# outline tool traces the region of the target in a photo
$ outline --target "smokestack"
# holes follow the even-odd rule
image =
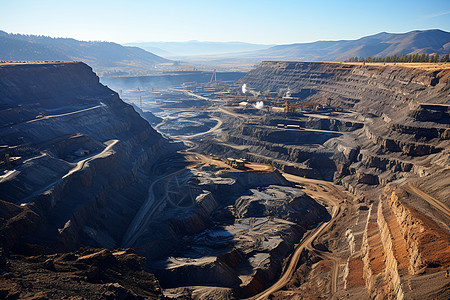
[[[256,102],[253,106],[257,109],[263,109],[264,107],[264,103],[263,101],[260,101]]]
[[[247,85],[244,83],[242,86],[242,93],[245,94],[246,94],[247,90]]]

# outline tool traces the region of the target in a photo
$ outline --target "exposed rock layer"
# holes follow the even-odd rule
[[[278,92],[289,89],[291,93],[303,99],[307,98],[325,101],[329,97],[333,103],[342,108],[344,107],[353,108],[363,112],[370,112],[379,115],[389,112],[393,109],[398,110],[412,104],[427,103],[441,104],[447,102],[446,96],[450,88],[450,72],[446,70],[431,71],[393,66],[358,66],[346,64],[332,63],[298,62],[279,62],[270,61],[261,63],[256,69],[251,71],[239,81],[247,84],[250,88],[263,92]]]
[[[336,228],[347,228],[345,238],[349,242],[333,241],[332,236],[340,237],[337,229],[325,234],[327,248],[346,258],[343,276],[344,286],[340,288],[343,297],[348,291],[363,296],[362,288],[372,297],[390,297],[399,299],[446,298],[449,292],[448,265],[449,234],[448,215],[450,192],[448,179],[450,162],[448,133],[450,129],[449,107],[450,71],[446,69],[433,71],[395,66],[366,66],[326,63],[286,62],[264,62],[240,80],[256,93],[269,97],[284,96],[288,90],[293,97],[282,99],[290,104],[312,102],[330,107],[328,112],[308,112],[280,114],[268,113],[262,118],[242,109],[231,108],[223,134],[208,145],[201,146],[205,152],[225,156],[240,156],[251,160],[269,163],[288,172],[308,177],[332,180],[345,186],[359,202],[366,202],[361,208],[369,208],[368,212],[352,219],[344,214],[336,222]],[[322,282],[317,273],[318,264],[303,276],[309,276],[311,282]],[[314,285],[308,284],[297,289],[306,295],[305,289],[312,289],[311,294],[316,294]],[[359,274],[365,280],[350,288],[355,274]],[[382,187],[390,184],[401,188],[382,192]]]
[[[48,63],[50,64],[6,65],[0,67],[1,119],[4,123],[0,131],[0,144],[10,146],[2,149],[2,160],[6,155],[20,158],[6,167],[5,172],[10,175],[1,180],[0,189],[3,199],[16,204],[23,203],[37,215],[33,220],[36,230],[18,238],[13,243],[30,242],[43,244],[52,248],[71,249],[83,244],[112,248],[116,247],[133,216],[146,196],[149,183],[149,167],[164,153],[170,152],[171,146],[143,119],[137,114],[131,106],[124,103],[115,92],[100,84],[98,78],[87,65],[80,63]]]

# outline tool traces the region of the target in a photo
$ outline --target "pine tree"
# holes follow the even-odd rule
[[[427,54],[423,53],[425,54],[422,54],[422,57],[421,62],[426,62],[427,60]]]

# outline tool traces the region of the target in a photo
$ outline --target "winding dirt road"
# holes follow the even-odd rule
[[[35,197],[40,194],[48,190],[53,186],[60,182],[74,173],[79,171],[83,169],[86,164],[93,160],[100,158],[105,157],[113,153],[112,147],[120,141],[115,139],[114,140],[110,140],[104,143],[108,146],[99,153],[95,153],[88,156],[84,158],[77,162],[76,166],[70,170],[65,175],[58,179],[52,182],[46,186],[38,190],[32,194],[24,198],[16,204],[24,205],[26,204]],[[40,155],[39,157],[46,156],[44,155]],[[34,158],[27,160],[29,161],[36,158]]]
[[[105,142],[108,144],[106,148],[101,151],[100,153],[91,155],[79,161],[76,166],[72,169],[65,175],[61,178],[63,179],[80,170],[83,169],[86,164],[93,160],[100,158],[105,157],[109,155],[113,152],[112,148],[115,144],[119,142],[120,141],[116,139]]]
[[[317,200],[319,198],[332,207],[331,220],[323,223],[321,225],[310,232],[301,240],[283,271],[282,275],[278,281],[270,287],[261,293],[250,298],[253,300],[267,299],[272,294],[285,286],[291,279],[296,269],[302,252],[306,249],[317,251],[312,246],[312,244],[317,237],[331,226],[340,213],[341,209],[340,205],[343,200],[347,199],[347,195],[331,183],[325,181],[309,179],[289,174],[283,173],[281,174],[288,180],[292,182],[304,184],[306,183],[316,187],[315,189],[309,189],[307,186],[303,191]],[[331,290],[334,295],[337,290],[337,285],[339,262],[337,259],[329,257],[329,259],[333,261],[334,267],[332,273]]]

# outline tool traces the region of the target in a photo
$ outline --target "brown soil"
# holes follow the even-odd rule
[[[372,222],[368,224],[367,233],[368,231],[368,242],[370,249],[369,255],[370,261],[371,269],[374,275],[379,274],[383,272],[385,267],[384,260],[385,260],[383,246],[381,240],[381,236],[379,231],[377,223]]]
[[[317,272],[325,273],[331,271],[331,262],[327,260],[322,260],[317,264],[316,268]]]
[[[419,250],[423,258],[430,268],[427,269],[428,272],[441,269],[448,270],[450,269],[450,235],[441,228],[433,221],[426,216],[420,213],[415,209],[409,206],[405,205],[410,212],[412,217],[420,220],[426,230],[422,232],[418,233],[420,243]]]
[[[387,205],[383,205],[383,214],[388,225],[391,234],[393,246],[393,251],[396,259],[398,263],[398,269],[400,274],[403,275],[407,273],[408,271],[409,260],[409,256],[406,242],[400,230],[399,224],[397,220],[393,214],[391,210]]]
[[[356,257],[358,258],[354,258],[350,259],[349,264],[349,274],[347,278],[347,289],[348,289],[360,286],[364,286],[365,283],[363,277],[363,263],[360,257]]]
[[[24,256],[14,255],[7,257],[0,251],[0,299],[141,299],[162,299],[162,293],[158,282],[154,276],[144,271],[143,267],[145,260],[137,255],[130,249],[112,252],[107,250],[85,248],[73,253],[33,256]]]

